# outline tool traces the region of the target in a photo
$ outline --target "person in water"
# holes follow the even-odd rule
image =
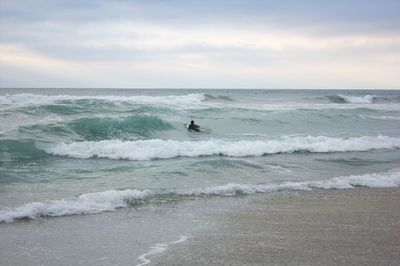
[[[196,125],[192,119],[190,126],[189,124],[188,129],[190,131],[200,132],[200,126]]]

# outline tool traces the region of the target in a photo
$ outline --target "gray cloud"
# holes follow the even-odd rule
[[[303,61],[327,64],[334,60],[344,63],[354,60],[362,63],[374,58],[399,54],[400,48],[397,41],[376,45],[367,44],[332,47],[311,50],[299,43],[279,48],[257,46],[257,41],[273,30],[280,31],[309,38],[308,42],[326,40],[328,47],[331,39],[358,36],[372,36],[377,40],[392,36],[400,36],[400,0],[367,1],[363,0],[344,0],[330,1],[308,0],[301,1],[295,0],[270,1],[264,0],[223,0],[219,1],[207,0],[200,1],[184,0],[139,0],[135,1],[121,0],[116,1],[96,0],[80,1],[60,0],[56,1],[36,0],[1,0],[0,5],[0,44],[14,45],[46,57],[73,62],[97,62],[101,61],[131,63],[159,63],[160,67],[149,71],[152,75],[156,74],[167,82],[173,79],[175,84],[179,82],[181,76],[179,72],[174,79],[170,74],[158,73],[159,69],[178,61],[182,64],[197,56],[204,60],[203,65],[226,66],[244,65],[254,68],[277,66],[285,66]],[[200,38],[186,38],[185,34],[203,34],[215,30],[220,30],[222,35],[229,30],[236,33],[254,32],[259,35],[248,41],[239,35],[232,43],[204,40]],[[35,82],[41,82],[46,78],[46,73],[35,74],[34,70],[23,69],[19,72],[18,67],[2,65],[3,81],[9,84],[17,84],[18,73]],[[57,78],[53,76],[48,82],[56,80],[70,84],[70,79],[61,76]],[[217,77],[209,75],[208,81],[217,84],[222,84]],[[182,38],[170,46],[167,42],[175,38]],[[139,80],[147,74],[143,71],[136,76]],[[147,82],[153,82],[153,77],[146,77]],[[247,82],[253,78],[240,77]],[[174,33],[169,38],[167,29]],[[130,77],[130,73],[126,72],[124,78]],[[117,74],[120,66],[114,66]],[[199,80],[206,82],[207,78],[203,77]],[[185,82],[192,84],[189,77]],[[277,35],[277,42],[283,36]],[[178,69],[185,68],[179,64]],[[233,77],[227,75],[226,80]]]
[[[398,13],[400,9],[400,2],[396,0],[369,1],[361,0],[342,0],[330,1],[308,0],[299,1],[295,0],[270,1],[266,0],[222,0],[218,1],[208,0],[199,1],[189,0],[158,0],[148,1],[144,0],[130,1],[119,0],[115,1],[98,0],[76,1],[60,0],[56,1],[34,0],[17,0],[13,1],[3,0],[1,11],[2,20],[17,22],[50,21],[66,21],[84,23],[88,21],[119,20],[146,21],[175,24],[184,23],[191,25],[208,22],[214,23],[235,22],[245,23],[260,22],[274,23],[278,25],[297,26],[322,23],[356,23],[360,25],[368,25],[372,24],[376,27],[380,26],[384,27],[399,26],[400,20]]]

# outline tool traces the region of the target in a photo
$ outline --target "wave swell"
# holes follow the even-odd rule
[[[98,158],[137,160],[165,159],[183,156],[188,157],[213,156],[213,155],[239,157],[252,156],[261,156],[271,154],[283,153],[306,152],[322,153],[333,152],[366,151],[377,149],[400,149],[400,138],[381,136],[368,136],[345,138],[336,138],[323,136],[289,137],[274,140],[260,141],[232,141],[218,140],[196,141],[181,141],[156,139],[132,141],[110,140],[105,140],[96,142],[90,141],[50,144],[38,143],[37,147],[52,155],[65,156],[83,159]]]
[[[48,157],[49,155],[45,152],[43,150],[37,149],[36,145],[35,145],[34,141],[30,140],[12,140],[7,139],[3,140],[0,140],[0,162],[20,161],[27,160],[33,160]]]
[[[231,196],[292,190],[333,189],[350,189],[358,187],[380,188],[395,187],[400,187],[400,169],[394,169],[381,173],[374,173],[359,175],[342,176],[324,180],[259,184],[231,184],[181,191],[175,190],[169,191],[153,192],[149,190],[125,189],[127,190],[112,190],[100,192],[84,194],[77,197],[73,198],[43,202],[37,202],[29,203],[19,207],[13,208],[5,208],[0,211],[0,223],[7,223],[23,219],[35,219],[43,217],[51,217],[82,214],[90,214],[108,211],[113,211],[120,208],[125,208],[131,205],[141,204],[152,198],[167,196],[195,197],[202,196]]]
[[[23,128],[25,130],[38,129],[44,132],[49,132],[57,135],[67,133],[80,136],[87,140],[93,140],[115,139],[115,138],[122,139],[127,139],[138,136],[143,137],[148,137],[153,132],[167,130],[173,128],[173,126],[167,122],[157,117],[153,116],[139,115],[135,116],[122,117],[118,118],[106,117],[84,118],[71,121],[64,124],[58,124],[50,126],[46,125]]]

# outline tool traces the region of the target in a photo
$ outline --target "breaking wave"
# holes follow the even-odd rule
[[[374,96],[370,95],[360,96],[354,96],[344,95],[338,94],[340,95],[327,96],[325,97],[333,103],[354,103],[365,104],[372,103],[374,99]]]
[[[154,104],[177,105],[191,105],[200,103],[205,99],[205,95],[202,93],[182,95],[156,96],[147,96],[143,95],[133,96],[110,96],[106,95],[88,96],[66,95],[39,95],[26,93],[28,94],[0,95],[0,105],[4,105],[18,107],[49,105],[59,103],[67,103],[76,102],[84,100],[97,100],[113,102],[122,102],[138,104]]]
[[[36,219],[42,217],[51,217],[72,215],[81,214],[90,214],[116,210],[117,209],[127,207],[131,204],[140,203],[152,194],[149,190],[131,190],[112,190],[101,192],[89,193],[81,195],[75,198],[66,199],[43,202],[35,202],[26,204],[20,207],[12,208],[7,208],[0,211],[0,222],[10,222],[21,219]]]
[[[400,101],[400,97],[398,96],[388,96],[388,97],[372,95],[368,94],[363,96],[355,96],[338,94],[338,95],[325,96],[325,98],[329,100],[332,103],[346,103],[361,104],[382,103],[399,103]]]
[[[230,196],[293,190],[332,189],[350,189],[358,187],[379,188],[396,187],[400,187],[400,170],[399,168],[380,173],[372,173],[360,175],[341,176],[325,180],[321,180],[298,182],[266,183],[267,184],[229,184],[189,190],[176,190],[156,192],[148,190],[127,189],[125,190],[112,190],[85,194],[72,198],[43,202],[35,202],[26,204],[19,207],[11,208],[5,208],[0,210],[0,222],[12,222],[16,220],[27,219],[35,219],[43,217],[51,217],[82,214],[91,214],[109,211],[113,211],[120,208],[125,208],[133,205],[142,204],[147,200],[158,197],[167,196],[193,197],[206,196]]]
[[[164,159],[178,157],[194,157],[220,155],[236,157],[255,156],[261,156],[271,154],[283,153],[306,152],[322,153],[333,152],[367,151],[375,149],[400,149],[400,138],[378,135],[380,136],[368,136],[344,138],[337,138],[322,136],[290,137],[285,137],[280,139],[261,141],[232,141],[218,140],[196,141],[184,141],[153,139],[149,140],[127,141],[116,140],[88,141],[68,143],[47,144],[38,142],[37,147],[52,155],[65,156],[82,159],[95,158],[123,159],[130,160],[141,160]]]

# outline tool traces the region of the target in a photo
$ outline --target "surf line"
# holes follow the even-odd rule
[[[150,248],[148,252],[144,254],[139,256],[137,259],[141,261],[141,263],[135,265],[137,266],[141,266],[149,264],[152,261],[146,258],[149,256],[155,254],[161,253],[165,251],[169,245],[174,244],[182,243],[182,242],[186,241],[188,237],[183,235],[177,241],[164,243],[158,243],[154,246],[150,247]]]

